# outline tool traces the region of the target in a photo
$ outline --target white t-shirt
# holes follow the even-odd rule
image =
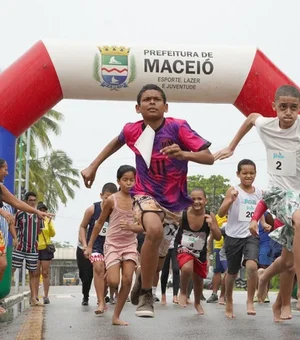
[[[256,187],[254,193],[248,193],[243,190],[238,186],[234,187],[239,193],[237,198],[232,204],[228,212],[228,220],[226,226],[226,235],[235,238],[245,238],[250,236],[249,225],[255,209],[257,203],[261,200],[262,196],[262,191]]]
[[[292,190],[300,194],[300,117],[298,117],[293,126],[287,129],[281,129],[279,126],[279,118],[272,118],[260,117],[256,119],[255,125],[263,143],[265,144],[267,155],[267,170],[269,174],[269,178],[268,187],[279,187],[285,190]]]

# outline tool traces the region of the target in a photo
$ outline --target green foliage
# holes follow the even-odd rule
[[[229,180],[220,175],[213,175],[207,178],[201,175],[196,175],[194,176],[188,176],[188,192],[190,193],[193,189],[201,187],[205,190],[207,196],[208,202],[207,206],[210,211],[216,213],[224,198],[226,192],[230,186],[229,184]]]
[[[54,213],[58,210],[59,201],[66,205],[68,198],[74,199],[74,187],[79,187],[79,174],[78,170],[73,168],[73,162],[63,150],[53,150],[49,136],[50,134],[59,135],[61,132],[58,122],[63,120],[64,116],[60,113],[54,110],[50,110],[45,116],[40,119],[31,127],[30,144],[29,169],[29,190],[37,193],[38,199],[44,202],[48,207],[49,211]],[[21,169],[21,179],[22,187],[25,188],[25,182],[27,150],[27,137],[25,133],[17,142],[17,153],[15,189],[18,192],[19,172]],[[37,145],[39,142],[47,152],[46,156],[38,158],[38,149]]]

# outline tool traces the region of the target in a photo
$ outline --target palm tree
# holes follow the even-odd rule
[[[44,201],[52,212],[56,212],[60,201],[65,205],[69,198],[74,199],[74,192],[73,187],[79,187],[79,181],[77,180],[79,173],[77,169],[72,168],[72,161],[63,150],[52,150],[51,142],[49,138],[49,134],[59,135],[61,131],[58,121],[63,121],[64,115],[54,110],[50,110],[47,114],[40,119],[31,127],[30,144],[29,190],[37,192],[38,196],[38,200]],[[21,169],[22,179],[22,186],[25,186],[25,175],[27,144],[27,139],[23,137],[18,139],[17,144],[17,153],[16,180],[15,184],[19,182],[19,172]],[[40,158],[37,155],[38,148],[36,143],[39,143],[46,151],[50,150],[50,154]],[[15,185],[16,188],[19,186]]]

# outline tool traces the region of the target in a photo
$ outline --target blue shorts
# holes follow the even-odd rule
[[[216,273],[223,273],[227,271],[227,261],[221,261],[220,258],[220,253],[221,249],[215,248],[213,251],[213,272]]]
[[[270,266],[272,262],[272,260],[269,255],[270,251],[270,247],[269,244],[266,246],[260,247],[259,251],[258,264],[262,266]]]
[[[278,243],[272,239],[270,239],[269,247],[269,251],[268,255],[272,263],[273,262],[274,262],[277,257],[281,256],[282,249],[282,245]]]

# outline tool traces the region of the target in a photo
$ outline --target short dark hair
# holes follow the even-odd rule
[[[206,192],[204,188],[200,187],[195,187],[197,188],[193,188],[190,193],[190,194],[194,192],[195,191],[202,191],[205,198],[207,197],[206,194]]]
[[[128,172],[133,172],[135,176],[136,174],[136,170],[133,166],[127,165],[122,165],[122,167],[121,165],[117,171],[117,179],[120,180],[125,173]]]
[[[161,95],[163,99],[165,105],[167,100],[165,92],[158,86],[154,84],[148,84],[144,86],[143,86],[139,93],[138,92],[137,98],[137,102],[139,106],[141,102],[141,98],[143,94],[143,93],[149,90],[154,90],[160,92]]]
[[[30,196],[37,197],[37,194],[34,192],[29,192],[31,191],[27,192],[26,193],[24,197],[24,200],[27,201],[28,200]]]
[[[299,89],[294,86],[290,85],[283,85],[276,90],[275,95],[275,101],[279,99],[280,96],[288,96],[296,98],[300,100],[300,93]]]
[[[248,159],[244,159],[240,161],[237,166],[237,171],[239,174],[242,169],[242,166],[247,165],[252,165],[255,169],[256,172],[256,165],[252,160]]]
[[[116,184],[110,182],[105,184],[104,185],[102,189],[102,192],[101,193],[103,194],[107,192],[107,193],[111,193],[112,194],[117,192],[118,190]]]
[[[0,168],[3,167],[6,162],[4,159],[0,158]]]

